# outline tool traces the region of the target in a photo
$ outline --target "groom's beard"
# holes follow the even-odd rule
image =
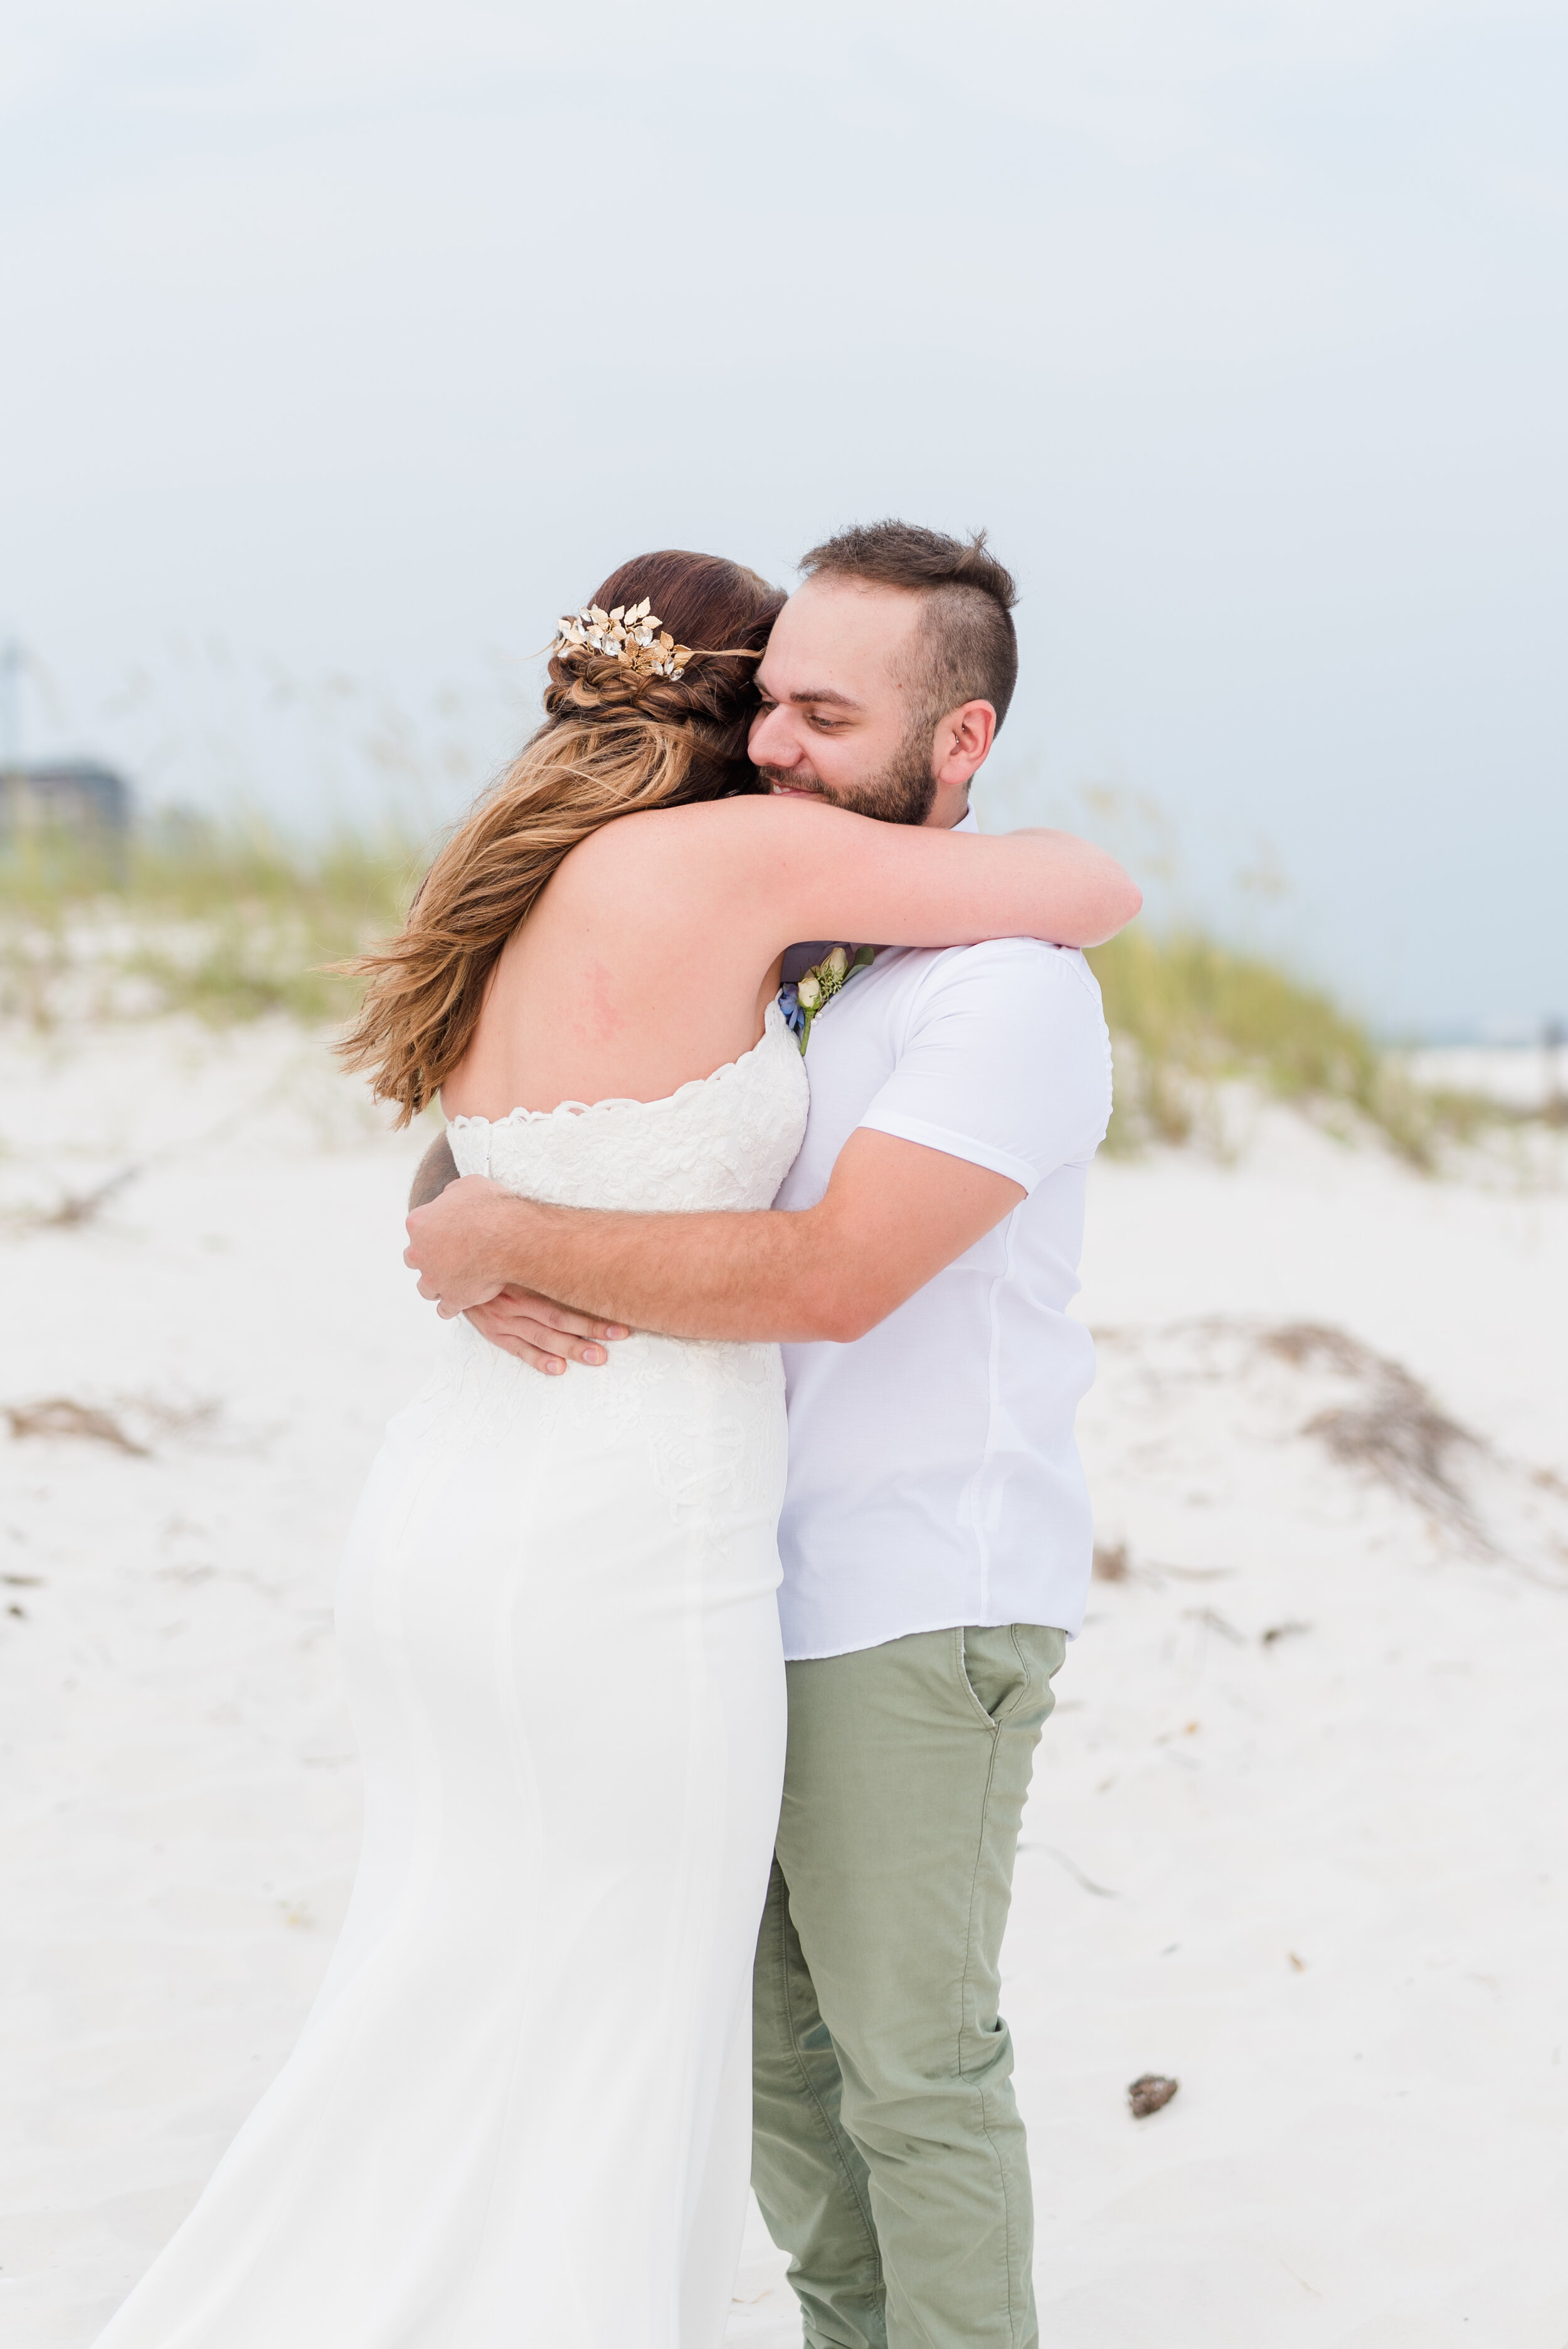
[[[757,771],[764,783],[812,793],[836,806],[882,822],[917,826],[924,824],[934,801],[937,786],[931,762],[930,740],[912,734],[882,771],[851,788],[828,786],[810,769],[799,768],[785,771],[761,766]]]

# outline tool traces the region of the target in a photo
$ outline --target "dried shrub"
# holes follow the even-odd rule
[[[112,1413],[66,1397],[54,1397],[30,1403],[6,1407],[5,1413],[13,1437],[77,1438],[99,1442],[135,1456],[149,1457],[149,1447],[133,1440]]]
[[[1480,1453],[1480,1441],[1439,1409],[1424,1388],[1402,1365],[1367,1348],[1340,1330],[1305,1322],[1267,1331],[1260,1341],[1265,1350],[1297,1366],[1320,1362],[1359,1381],[1365,1398],[1316,1414],[1305,1431],[1319,1437],[1337,1460],[1363,1468],[1477,1544],[1483,1539],[1451,1464],[1457,1452]]]

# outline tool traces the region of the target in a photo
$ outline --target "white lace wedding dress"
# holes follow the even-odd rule
[[[352,1529],[338,1600],[338,1639],[366,1776],[365,1847],[343,1936],[301,2040],[182,2228],[100,2338],[102,2349],[718,2349],[736,2271],[748,2167],[750,1970],[780,1797],[785,1693],[775,1595],[786,1430],[777,1349],[634,1337],[612,1347],[609,1365],[544,1379],[456,1324],[439,1374],[390,1425]],[[452,1122],[458,1167],[557,1203],[624,1209],[747,1209],[769,1204],[800,1143],[808,1102],[803,1061],[776,1005],[753,1051],[665,1099]]]

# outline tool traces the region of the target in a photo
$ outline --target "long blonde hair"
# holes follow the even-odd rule
[[[758,788],[746,752],[757,663],[784,596],[753,572],[722,558],[667,550],[624,564],[590,599],[607,611],[647,598],[676,639],[696,649],[680,680],[633,672],[624,660],[579,648],[552,656],[543,724],[438,854],[418,889],[400,935],[343,968],[368,981],[356,1019],[337,1048],[350,1068],[370,1070],[374,1097],[397,1102],[401,1126],[424,1109],[469,1050],[496,960],[568,852],[602,825],[637,810],[672,806]]]

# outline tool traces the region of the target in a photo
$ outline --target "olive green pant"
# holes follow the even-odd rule
[[[755,1967],[753,2184],[774,2241],[787,2251],[810,2349],[1035,2349],[1031,2200],[1024,2129],[1013,2098],[1011,2037],[998,2012],[999,1968],[1022,1806],[1066,1643],[1061,1630],[1024,1625],[921,1633],[845,1656],[789,1664],[789,1744],[780,1826]]]

